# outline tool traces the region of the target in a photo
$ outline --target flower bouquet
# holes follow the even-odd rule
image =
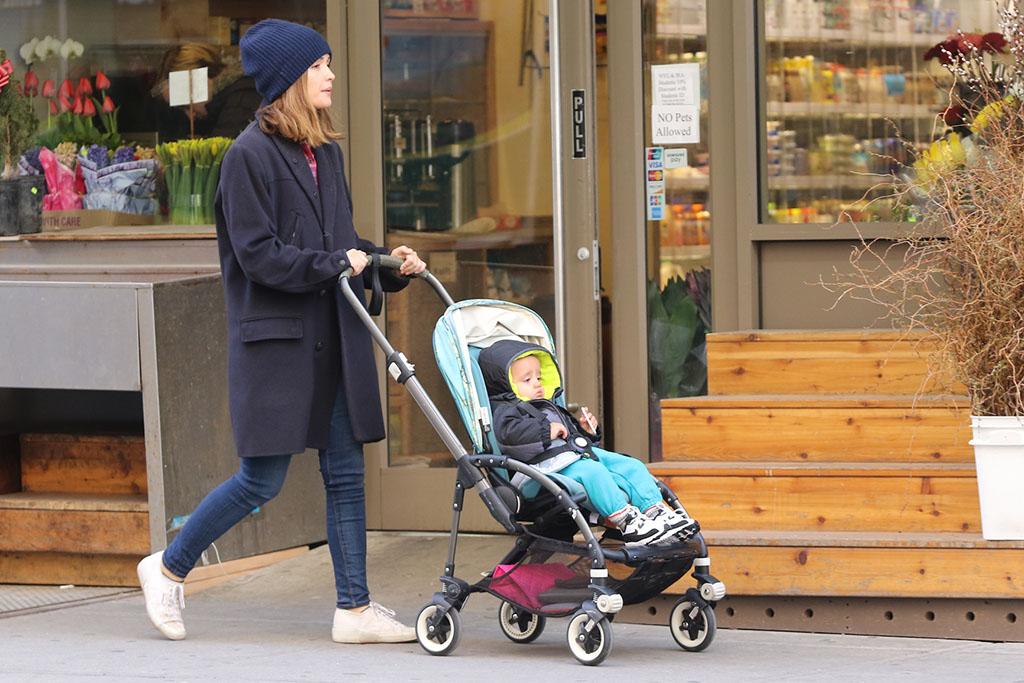
[[[178,224],[210,224],[214,222],[213,202],[216,191],[221,163],[233,140],[225,137],[214,137],[163,143],[156,148],[156,154],[163,167],[171,222]]]
[[[159,207],[156,197],[156,183],[159,164],[152,148],[128,146],[122,146],[111,152],[106,147],[94,144],[80,149],[77,160],[84,180],[86,192],[82,202],[86,209],[104,209],[117,212],[139,214],[155,214]]]
[[[38,160],[43,169],[48,188],[48,192],[43,201],[43,211],[63,211],[76,210],[82,208],[82,197],[78,189],[76,181],[76,151],[73,143],[67,142],[59,145],[52,151],[45,147],[41,148],[38,153]]]

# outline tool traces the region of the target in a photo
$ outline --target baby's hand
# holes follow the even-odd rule
[[[550,439],[553,440],[557,438],[564,438],[568,436],[568,432],[566,427],[563,424],[554,422],[550,424]]]

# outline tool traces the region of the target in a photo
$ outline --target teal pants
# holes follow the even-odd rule
[[[634,458],[595,447],[591,450],[598,458],[598,462],[588,458],[579,459],[557,473],[579,482],[587,492],[592,507],[604,517],[619,510],[631,503],[642,511],[662,501],[662,496],[656,482],[644,463]]]

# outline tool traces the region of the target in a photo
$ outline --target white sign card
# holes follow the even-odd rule
[[[651,65],[652,89],[653,105],[676,105],[699,106],[701,97],[700,90],[700,65],[695,63]]]
[[[699,107],[687,105],[653,105],[651,109],[651,119],[652,141],[659,144],[694,144],[700,142],[700,126]]]
[[[695,144],[700,142],[700,123],[699,110],[701,97],[700,88],[700,65],[695,63],[651,65],[652,93],[652,142],[659,144]]]
[[[664,154],[664,165],[665,169],[678,168],[688,166],[688,150],[685,148],[674,148],[672,149],[665,149]]]
[[[168,77],[169,105],[174,106],[180,106],[208,101],[208,67],[202,67],[195,69],[169,72]]]

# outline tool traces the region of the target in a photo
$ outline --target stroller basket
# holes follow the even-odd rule
[[[416,276],[429,284],[448,307],[434,331],[435,356],[472,443],[472,452],[467,450],[416,377],[415,368],[401,352],[394,349],[350,287],[350,268],[339,277],[340,290],[384,353],[388,373],[409,392],[456,461],[449,550],[439,590],[417,616],[416,633],[421,646],[432,655],[446,655],[456,648],[461,630],[460,611],[471,594],[485,592],[500,598],[499,625],[507,638],[523,644],[538,638],[548,617],[570,617],[566,638],[569,650],[584,665],[600,664],[611,650],[611,618],[625,606],[653,598],[691,571],[697,585],[686,590],[670,612],[669,624],[674,641],[685,650],[698,651],[710,645],[715,632],[714,605],[725,596],[725,586],[711,575],[707,548],[700,533],[683,543],[638,547],[626,546],[595,537],[585,507],[586,491],[557,473],[546,474],[523,462],[501,455],[491,429],[490,405],[476,358],[480,349],[502,338],[524,339],[554,352],[554,342],[544,321],[530,309],[504,301],[478,299],[456,302],[428,270]],[[475,488],[494,519],[516,539],[514,546],[481,581],[472,584],[455,576],[455,559],[459,526],[466,490]],[[399,269],[402,259],[374,254],[368,274],[377,279],[379,267]],[[678,500],[667,486],[658,484],[666,502],[684,513]],[[515,473],[528,478],[520,491],[508,483]]]

